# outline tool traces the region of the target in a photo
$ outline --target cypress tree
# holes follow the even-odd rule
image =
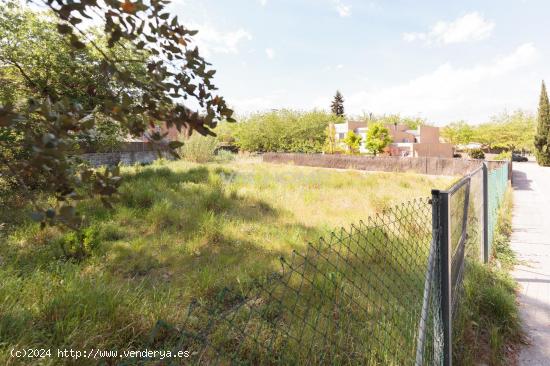
[[[342,95],[339,91],[337,91],[332,103],[331,104],[331,109],[332,113],[338,116],[344,116],[344,107],[343,102],[344,104],[344,99]]]
[[[542,88],[539,101],[538,116],[538,125],[534,143],[536,150],[537,163],[542,166],[550,166],[550,105],[544,81],[542,83]]]

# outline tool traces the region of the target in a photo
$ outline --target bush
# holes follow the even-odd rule
[[[199,163],[203,163],[213,161],[215,158],[215,151],[217,147],[218,143],[216,138],[208,136],[203,136],[195,134],[191,136],[188,140],[184,141],[184,144],[180,151],[184,159],[190,161]]]
[[[471,149],[469,153],[470,158],[475,159],[485,159],[485,153],[480,149]]]
[[[89,255],[94,248],[98,246],[98,230],[94,225],[78,231],[73,231],[66,233],[62,238],[58,239],[58,243],[66,259],[72,259],[81,260]]]
[[[235,144],[242,150],[260,152],[288,152],[319,153],[323,151],[326,136],[325,132],[330,123],[339,123],[344,122],[342,118],[322,111],[302,112],[287,110],[282,110],[266,113],[254,114],[234,126],[234,132]]]
[[[220,149],[222,150],[218,150],[216,156],[215,160],[219,162],[229,162],[235,160],[236,154],[231,152],[231,151]]]
[[[512,152],[510,151],[504,151],[502,152],[496,156],[495,155],[495,160],[503,160],[510,161],[512,157]]]
[[[352,131],[349,131],[346,136],[344,140],[345,145],[346,143],[347,149],[347,153],[352,154],[359,154],[360,145],[362,139],[360,135],[356,134]]]
[[[220,122],[214,130],[218,142],[222,144],[231,145],[235,143],[235,128],[236,124],[227,122]]]

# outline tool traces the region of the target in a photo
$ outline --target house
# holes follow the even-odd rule
[[[149,142],[150,140],[148,136],[152,135],[154,133],[158,133],[162,136],[165,135],[163,140],[167,142],[181,140],[183,133],[183,129],[181,133],[175,126],[168,127],[164,124],[160,126],[158,125],[153,128],[150,127],[143,135],[140,139],[144,142]]]
[[[348,133],[349,131],[353,131],[357,135],[361,136],[360,153],[367,153],[368,151],[365,146],[367,127],[367,122],[357,121],[348,121],[338,124],[334,124],[336,135],[336,141],[340,143],[340,145],[344,145],[343,141]]]
[[[386,126],[391,134],[393,143],[389,145],[388,152],[390,156],[426,157],[453,158],[453,144],[441,142],[439,128],[437,127],[423,125],[414,130],[409,129],[407,125],[401,125],[395,124]]]
[[[430,157],[453,158],[453,148],[452,144],[444,143],[440,141],[439,127],[421,126],[412,131],[407,125],[395,124],[385,126],[391,134],[392,142],[386,150],[387,155],[393,156],[416,157]],[[336,140],[341,142],[350,130],[361,136],[360,153],[368,153],[365,144],[368,127],[367,122],[352,121],[348,121],[340,124],[335,124]]]

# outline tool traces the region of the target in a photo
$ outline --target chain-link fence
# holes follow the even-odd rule
[[[428,365],[450,364],[453,315],[459,302],[464,268],[468,258],[482,258],[487,248],[486,239],[488,227],[486,223],[487,191],[495,195],[498,204],[507,183],[501,179],[495,180],[494,187],[483,182],[493,182],[491,176],[502,172],[488,173],[484,165],[463,178],[447,191],[434,191],[431,199],[414,200],[388,210],[346,230],[342,229],[315,243],[310,243],[304,253],[294,253],[289,259],[281,258],[281,270],[242,288],[224,289],[214,301],[206,302],[197,300],[188,308],[186,321],[174,331],[168,332],[165,324],[160,324],[153,334],[173,334],[162,339],[179,350],[184,349],[192,353],[186,363],[206,365]],[[504,165],[500,170],[508,171]]]
[[[440,334],[442,347],[438,349],[441,353],[438,357],[443,365],[452,365],[453,323],[456,318],[462,291],[462,281],[468,261],[482,261],[487,262],[491,256],[491,245],[496,224],[498,210],[503,199],[508,183],[508,163],[504,163],[489,172],[485,164],[466,176],[446,191],[433,191],[432,199],[433,213],[433,229],[436,258],[434,262],[433,272],[435,273],[434,296],[439,302],[438,307],[440,314],[436,314],[436,321],[440,321]]]
[[[492,252],[492,245],[494,237],[493,235],[496,225],[499,208],[506,192],[507,182],[509,179],[509,174],[508,163],[499,168],[493,170],[489,172],[487,177],[488,197],[487,207],[488,213],[488,244],[489,246],[487,252],[489,256]]]

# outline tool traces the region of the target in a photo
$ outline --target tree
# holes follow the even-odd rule
[[[344,100],[343,95],[338,91],[337,91],[331,104],[331,109],[332,113],[338,116],[343,117],[344,115],[344,104],[343,106]]]
[[[316,111],[304,112],[288,110],[280,110],[264,113],[255,113],[239,121],[235,126],[233,133],[235,144],[240,150],[263,152],[287,152],[318,153],[323,151],[326,136],[325,132],[330,123],[341,123],[341,118],[323,111]]]
[[[534,140],[536,151],[537,162],[542,166],[550,166],[550,105],[544,81],[543,82],[539,101],[538,116],[538,122],[537,131]]]
[[[343,141],[347,145],[349,154],[358,154],[359,152],[360,144],[362,140],[361,136],[357,134],[356,135],[353,131],[349,131]]]
[[[418,117],[403,117],[399,114],[392,114],[388,115],[384,115],[376,120],[383,125],[390,125],[399,124],[406,125],[410,129],[416,129],[420,126],[427,125],[427,121],[425,119]]]
[[[336,149],[336,130],[334,124],[335,123],[330,123],[327,127],[325,131],[326,138],[325,139],[325,143],[323,151],[326,153],[330,154],[334,154]]]
[[[372,152],[375,156],[384,151],[385,148],[390,144],[392,140],[388,129],[379,123],[371,123],[368,127],[365,144],[367,149]]]
[[[0,154],[2,175],[18,184],[35,207],[33,217],[44,225],[59,222],[76,229],[83,222],[74,209],[75,201],[94,196],[100,196],[105,205],[110,206],[116,196],[121,179],[118,168],[107,168],[103,171],[91,169],[77,163],[73,156],[76,138],[95,129],[97,122],[95,116],[98,112],[119,124],[133,136],[142,136],[145,131],[161,123],[179,130],[194,131],[204,135],[214,135],[212,130],[220,120],[234,121],[224,99],[216,94],[216,88],[212,81],[215,72],[200,54],[193,37],[197,32],[182,25],[177,18],[166,11],[169,0],[104,1],[39,0],[56,18],[49,22],[63,38],[52,47],[43,37],[32,39],[18,29],[18,25],[26,19],[18,10],[19,2],[7,0],[0,5],[0,56],[0,69],[9,68],[4,78],[12,85],[21,86],[14,92],[3,93],[0,109],[0,136],[1,150],[16,150],[26,152],[20,159],[14,159],[8,154]],[[52,74],[35,74],[32,59],[25,56],[26,42],[34,43],[43,60],[53,57],[56,64],[63,65],[62,58],[70,61],[60,70],[57,82],[49,83]],[[41,189],[54,194],[56,204],[43,206],[38,204],[33,195],[32,179],[41,180]],[[102,32],[98,38],[97,31],[81,25],[86,18],[101,22]],[[149,136],[153,144],[163,144],[163,136],[158,132]],[[202,108],[194,112],[186,106],[189,99]],[[168,146],[174,154],[181,143],[172,142]],[[134,67],[144,68],[144,74],[134,72]],[[128,50],[132,57],[128,59],[122,50]],[[105,85],[94,78],[108,80]],[[97,57],[95,62],[89,62],[91,56]],[[82,80],[86,77],[93,79],[88,83]],[[34,30],[40,35],[40,29],[36,26]],[[36,18],[45,17],[36,13]],[[76,64],[80,69],[71,69]]]
[[[454,122],[447,126],[442,129],[441,133],[444,138],[450,143],[454,145],[464,144],[468,144],[474,140],[474,132],[473,128],[464,121],[460,121],[458,122]]]

